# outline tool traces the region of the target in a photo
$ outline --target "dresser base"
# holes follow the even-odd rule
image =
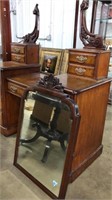
[[[90,157],[88,157],[81,163],[80,164],[76,170],[75,168],[74,172],[73,170],[70,178],[70,183],[72,183],[81,173],[82,175],[83,170],[84,172],[87,167],[88,169],[88,165],[89,166],[102,154],[103,146],[104,145],[100,145],[93,153],[88,156]]]
[[[1,126],[0,127],[0,133],[4,135],[5,136],[9,136],[17,133],[17,125],[12,127],[6,127],[8,128]]]

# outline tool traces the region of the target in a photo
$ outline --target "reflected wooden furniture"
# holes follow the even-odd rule
[[[35,101],[34,106],[31,113],[30,118],[32,125],[30,126],[36,129],[36,132],[34,136],[30,139],[22,139],[20,140],[21,144],[28,144],[34,142],[40,138],[38,137],[42,137],[47,139],[44,152],[41,160],[43,163],[47,162],[48,154],[51,149],[52,149],[51,146],[52,141],[56,141],[59,142],[61,147],[64,153],[66,151],[68,140],[69,142],[69,136],[71,128],[72,121],[71,116],[71,114],[69,106],[65,103],[60,101],[60,98],[53,96],[47,96],[47,95],[40,92],[36,92],[35,95],[33,92],[32,97],[32,99]],[[78,106],[74,104],[74,108],[75,106],[78,111]],[[79,117],[79,112],[77,112],[77,116]]]
[[[25,43],[21,44],[22,43],[12,43],[11,46],[11,60],[15,62],[30,64],[38,64],[39,62],[39,45],[34,44],[30,43],[32,44]]]
[[[19,87],[19,88],[9,83],[9,85],[7,85],[7,77],[14,76],[22,74],[25,74],[36,73],[40,71],[40,65],[36,64],[29,64],[31,65],[16,63],[18,62],[9,61],[5,61],[7,62],[0,62],[0,72],[1,80],[0,84],[1,86],[0,103],[0,125],[1,133],[7,136],[13,134],[17,131],[18,119],[20,103],[20,97],[19,99],[16,95],[15,97],[7,92],[7,87],[9,87],[13,94],[16,93],[23,94],[23,87]]]

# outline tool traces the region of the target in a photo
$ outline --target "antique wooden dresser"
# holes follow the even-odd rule
[[[110,52],[96,52],[84,50],[75,50],[73,49],[69,51],[69,62],[68,73],[59,75],[57,76],[64,87],[64,92],[70,95],[71,98],[78,104],[79,110],[81,116],[80,125],[77,138],[76,145],[74,146],[74,150],[72,164],[71,172],[69,178],[69,182],[73,181],[94,161],[102,152],[103,145],[102,144],[102,140],[106,114],[111,79],[107,77],[108,67],[109,58]],[[45,76],[45,74],[39,73],[32,73],[23,75],[14,75],[7,78],[4,88],[5,88],[5,102],[7,109],[3,114],[6,114],[5,119],[8,119],[4,122],[4,130],[2,133],[7,136],[16,133],[17,129],[20,101],[25,89],[28,87],[38,83],[39,80]],[[90,73],[88,72],[90,68]],[[13,107],[10,106],[13,105]]]

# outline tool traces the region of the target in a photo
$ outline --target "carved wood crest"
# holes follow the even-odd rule
[[[42,86],[49,89],[55,89],[59,91],[62,91],[63,93],[64,87],[62,84],[63,83],[60,83],[58,78],[56,76],[55,78],[53,74],[50,74],[45,76],[44,77],[43,79],[42,77],[38,83],[39,86]]]

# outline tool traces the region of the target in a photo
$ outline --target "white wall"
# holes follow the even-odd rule
[[[72,48],[73,46],[74,28],[75,12],[75,8],[76,0],[10,0],[11,9],[16,11],[16,15],[14,15],[12,11],[11,13],[12,35],[12,41],[21,41],[16,38],[16,35],[21,37],[29,33],[33,30],[35,22],[35,15],[33,14],[33,10],[36,4],[40,5],[39,6],[40,14],[40,34],[37,43],[40,43],[42,47],[63,48]],[[88,30],[90,31],[90,25],[91,21],[92,11],[93,0],[89,0],[89,8],[86,13],[87,23]],[[79,10],[78,23],[77,33],[76,48],[81,48],[84,46],[83,45],[79,37],[80,13],[80,6],[79,6]],[[51,36],[51,40],[49,41],[44,39],[50,35]],[[79,0],[79,5],[81,4],[83,0]],[[97,32],[97,30],[94,31]]]
[[[40,40],[36,41],[39,42],[42,46],[46,47],[63,48],[72,48],[73,46],[73,35],[74,31],[75,7],[75,0],[24,0],[10,0],[10,4],[15,6],[16,11],[16,15],[14,15],[12,11],[11,13],[12,35],[12,41],[18,41],[15,35],[19,36],[23,36],[27,34],[28,33],[32,32],[35,22],[35,17],[33,14],[33,10],[35,6],[36,2],[37,3],[39,4],[40,16],[40,33],[39,37],[40,39],[45,38],[50,35],[51,35],[51,41],[44,40]],[[15,4],[16,1],[16,6]]]

